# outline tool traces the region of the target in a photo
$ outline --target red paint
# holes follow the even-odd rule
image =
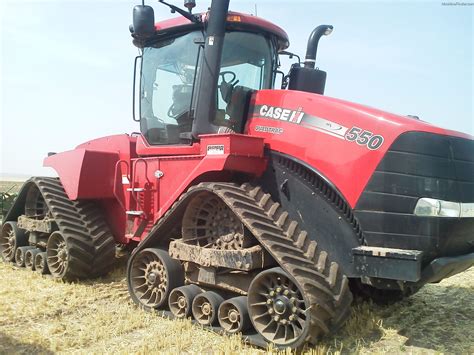
[[[235,134],[203,135],[199,143],[191,145],[161,146],[149,146],[142,137],[133,137],[121,135],[100,138],[80,145],[74,150],[60,153],[45,159],[44,165],[55,168],[70,199],[94,199],[99,201],[117,241],[121,243],[127,243],[131,240],[140,241],[153,225],[170,207],[188,187],[202,181],[232,181],[232,174],[237,172],[257,176],[262,174],[266,166],[266,161],[263,155],[263,138]],[[143,235],[134,235],[143,220],[148,225]],[[126,211],[143,211],[144,215],[138,216],[126,215]],[[218,147],[217,154],[208,154],[208,148],[212,151],[212,147]],[[158,171],[163,174],[159,179]]]
[[[274,34],[280,38],[281,46],[281,51],[289,46],[289,39],[287,33],[280,27],[262,18],[242,13],[229,11],[228,19],[228,23],[237,23],[239,22],[259,27]],[[175,18],[162,21],[155,24],[156,31],[162,31],[183,26],[187,26],[193,24],[189,20],[181,16]],[[198,15],[204,23],[207,19],[208,13],[202,13]],[[236,19],[240,19],[240,21],[235,21]]]

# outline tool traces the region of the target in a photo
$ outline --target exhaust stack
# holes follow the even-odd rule
[[[327,73],[315,67],[318,44],[320,39],[323,35],[329,35],[333,29],[333,25],[320,25],[313,30],[308,41],[307,49],[304,66],[302,67],[298,65],[291,68],[289,75],[289,82],[288,89],[302,91],[324,95]]]
[[[332,33],[333,29],[333,25],[320,25],[313,30],[308,40],[307,49],[305,58],[304,67],[307,68],[314,69],[315,67],[316,58],[319,41],[323,35],[326,36]]]

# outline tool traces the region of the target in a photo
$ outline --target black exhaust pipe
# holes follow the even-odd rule
[[[213,0],[211,6],[205,41],[203,57],[201,63],[201,71],[197,88],[197,97],[194,122],[192,131],[193,137],[197,138],[201,134],[215,133],[217,127],[212,126],[211,121],[216,115],[216,100],[218,80],[222,52],[229,5],[230,0]]]
[[[289,74],[289,82],[288,89],[302,91],[324,95],[326,80],[327,76],[326,72],[315,68],[316,58],[319,40],[324,35],[328,35],[333,31],[333,26],[329,25],[320,25],[313,30],[309,38],[308,42],[306,55],[304,65],[303,67],[297,66],[293,66]]]
[[[311,34],[308,41],[306,55],[304,65],[305,69],[306,68],[314,69],[316,60],[317,51],[320,38],[324,35],[329,35],[333,29],[333,25],[320,25],[314,29]]]

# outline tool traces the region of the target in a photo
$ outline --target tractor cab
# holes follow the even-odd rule
[[[273,88],[279,52],[288,46],[288,37],[282,29],[262,19],[252,16],[230,12],[227,17],[219,64],[211,76],[208,70],[210,52],[217,43],[212,43],[213,37],[208,34],[208,13],[193,15],[197,19],[195,23],[183,17],[157,23],[147,36],[141,36],[133,32],[134,44],[141,49],[141,59],[140,76],[135,97],[139,97],[137,114],[142,135],[150,145],[165,145],[188,144],[198,137],[192,134],[197,115],[201,114],[200,120],[208,121],[209,125],[204,133],[242,133],[247,116],[251,93],[255,90],[269,89]],[[207,95],[208,99],[203,99],[202,94]],[[201,110],[197,109],[201,103]]]

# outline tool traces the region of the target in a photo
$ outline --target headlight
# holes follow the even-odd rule
[[[414,210],[414,214],[418,216],[445,217],[452,217],[456,218],[463,217],[474,217],[474,203],[465,203],[445,201],[437,199],[427,198],[420,198],[417,202],[416,206]]]

